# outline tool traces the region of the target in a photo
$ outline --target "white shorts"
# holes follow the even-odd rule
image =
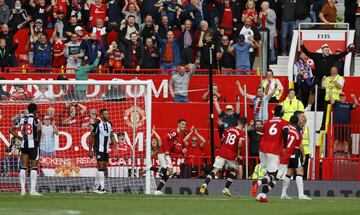
[[[287,169],[287,165],[281,164],[279,166],[278,172],[276,177],[279,179],[282,179],[286,176],[288,168]]]
[[[172,168],[172,164],[171,157],[169,156],[165,156],[165,154],[164,153],[160,153],[156,156],[158,157],[158,161],[160,168]]]
[[[268,173],[275,172],[278,170],[280,161],[279,160],[279,156],[274,154],[268,153],[259,152],[259,156],[260,160],[262,166]]]
[[[215,159],[215,161],[213,165],[214,168],[218,168],[221,169],[225,166],[227,168],[235,169],[235,171],[238,167],[238,163],[237,160],[228,160],[223,158],[219,156],[218,155]]]

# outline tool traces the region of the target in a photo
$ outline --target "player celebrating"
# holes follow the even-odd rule
[[[22,164],[20,172],[21,197],[26,195],[26,190],[25,186],[26,182],[26,171],[30,160],[31,169],[30,174],[31,185],[30,190],[30,195],[39,196],[42,195],[35,190],[37,181],[37,176],[39,156],[39,146],[41,134],[41,126],[39,121],[36,117],[37,109],[37,105],[34,103],[30,103],[27,108],[28,109],[28,113],[18,119],[14,126],[10,129],[10,133],[16,138],[21,140],[21,160]],[[17,128],[19,128],[22,136],[19,136],[17,132]]]
[[[176,145],[177,145],[181,144],[182,140],[181,141],[181,136],[183,137],[185,132],[186,126],[186,120],[182,119],[178,119],[178,126],[176,130],[173,130],[168,133],[164,136],[163,135],[162,140],[163,141],[159,142],[160,147],[158,150],[158,155],[157,153],[159,167],[147,166],[144,171],[143,173],[144,173],[149,170],[151,170],[157,172],[161,174],[161,178],[156,190],[153,195],[162,195],[161,191],[164,186],[169,178],[173,173],[172,161],[170,156],[170,152],[174,151]]]
[[[224,132],[222,140],[222,144],[220,150],[219,155],[217,156],[213,165],[213,169],[206,178],[200,189],[200,194],[204,194],[208,185],[212,179],[214,179],[218,171],[222,169],[224,166],[228,166],[230,171],[230,175],[229,175],[226,183],[222,193],[227,196],[231,196],[231,192],[230,192],[229,188],[235,178],[238,166],[237,158],[240,156],[240,149],[242,144],[245,140],[245,133],[243,130],[246,124],[246,118],[240,118],[238,121],[238,126],[228,127]]]
[[[108,154],[109,152],[109,145],[112,144],[115,150],[115,154],[117,155],[118,151],[117,145],[114,133],[113,134],[112,124],[109,120],[109,112],[105,109],[100,109],[100,120],[97,120],[92,126],[91,132],[89,140],[89,150],[88,155],[91,159],[95,153],[98,166],[98,170],[95,177],[95,184],[93,192],[100,194],[105,194],[106,192],[104,187],[105,181],[105,173],[107,165],[109,158]]]
[[[260,180],[253,182],[253,186],[251,192],[252,196],[256,197],[256,200],[262,202],[268,202],[266,195],[276,184],[276,178],[277,172],[279,165],[279,157],[285,147],[287,143],[288,129],[288,123],[281,118],[284,113],[283,106],[279,105],[275,107],[274,114],[273,118],[264,123],[261,134],[263,135],[261,141],[259,151],[259,156],[261,164],[266,171],[266,175]],[[263,185],[262,191],[263,192],[256,196],[257,190],[259,185]]]
[[[288,144],[286,149],[285,156],[282,156],[280,160],[281,165],[279,171],[278,178],[283,178],[283,185],[282,190],[281,199],[293,199],[287,195],[287,190],[289,186],[292,175],[296,172],[296,181],[298,192],[298,198],[301,200],[311,200],[311,198],[304,194],[303,176],[304,172],[303,167],[303,158],[304,152],[303,145],[300,143],[303,141],[293,143],[292,146],[295,150],[288,150],[288,146],[291,145],[290,141],[292,140],[291,133],[294,129],[292,129],[296,126],[298,127],[296,131],[299,134],[298,130],[304,128],[306,124],[306,117],[303,112],[299,111],[295,111],[293,118],[294,117],[298,118],[298,123],[291,123],[291,126],[289,126],[289,135]],[[297,141],[297,139],[294,140]]]

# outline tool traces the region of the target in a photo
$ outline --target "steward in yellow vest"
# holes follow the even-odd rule
[[[339,97],[345,82],[344,78],[342,76],[338,75],[338,71],[336,67],[332,67],[331,70],[331,76],[327,77],[324,77],[322,81],[322,88],[326,89],[325,90],[325,101],[329,101],[329,97],[331,91],[332,92],[332,96],[334,100],[339,100]]]
[[[293,115],[295,111],[304,111],[304,106],[302,102],[296,98],[294,89],[289,89],[288,94],[288,95],[284,101],[280,104],[282,105],[284,110],[284,114],[282,118],[287,121],[289,121],[291,116]]]

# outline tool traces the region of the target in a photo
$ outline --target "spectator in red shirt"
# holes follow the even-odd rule
[[[190,132],[188,135],[186,135],[183,141],[186,147],[185,160],[184,164],[185,163],[183,171],[183,176],[184,178],[188,178],[193,177],[198,175],[199,167],[201,168],[203,161],[202,157],[203,155],[203,149],[206,142],[205,138],[201,135],[200,135],[193,125]],[[188,142],[189,139],[191,139],[191,143]]]
[[[53,45],[53,67],[56,68],[64,67],[65,66],[65,62],[64,51],[65,45],[63,41],[59,36],[57,32],[54,38]]]
[[[108,64],[111,71],[113,71],[113,69],[121,69],[122,67],[122,60],[124,57],[123,53],[122,52],[118,46],[117,42],[116,41],[112,41],[109,47],[109,48],[106,53],[107,53],[108,57]]]
[[[89,116],[85,117],[83,121],[82,122],[82,126],[80,127],[85,128],[89,128],[91,124],[92,125],[94,123],[96,123],[94,122],[100,118],[98,117],[97,116],[97,110],[95,109],[91,109],[90,112]]]
[[[95,0],[95,4],[90,4],[89,13],[90,28],[96,26],[96,21],[97,19],[101,19],[105,21],[109,20],[108,19],[107,14],[107,6],[106,4],[102,4],[102,0]]]
[[[132,146],[130,145],[126,142],[125,134],[124,132],[120,132],[117,134],[118,138],[118,146],[117,144],[118,150],[118,156],[122,158],[130,158],[132,155]]]
[[[158,152],[159,149],[162,144],[162,140],[159,134],[156,132],[155,127],[156,126],[153,126],[152,131],[151,138],[152,136],[151,143],[151,156],[153,157],[157,156]]]
[[[65,113],[63,114],[64,118],[63,116],[62,126],[75,127],[81,127],[81,123],[84,116],[85,116],[86,110],[86,106],[83,105],[79,103],[75,103],[71,105],[67,103],[65,109]]]
[[[33,94],[30,92],[26,90],[25,90],[23,85],[14,85],[15,92],[11,93],[10,100],[15,101],[29,101],[33,98]]]
[[[231,3],[230,0],[224,0],[224,1],[220,8],[220,15],[219,20],[220,28],[223,32],[225,34],[231,37],[233,30],[234,25],[233,24],[233,20],[234,20],[233,16],[233,12],[234,8]]]
[[[249,17],[251,20],[251,26],[256,27],[257,27],[258,21],[258,14],[256,10],[255,9],[255,2],[252,0],[248,0],[246,4],[246,10],[243,11],[242,18],[242,22],[245,22],[245,19]]]
[[[54,19],[55,18],[57,18],[57,13],[58,11],[62,11],[63,12],[65,17],[67,16],[67,12],[69,1],[67,0],[56,0],[55,3],[54,7],[52,11]]]

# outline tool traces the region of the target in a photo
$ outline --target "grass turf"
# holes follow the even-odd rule
[[[0,215],[7,215],[74,215],[81,214],[88,215],[99,214],[103,215],[110,214],[143,215],[145,214],[152,215],[214,215],[233,215],[237,214],[244,215],[290,215],[294,214],[313,215],[328,215],[332,214],[349,215],[359,214],[360,210],[360,198],[315,198],[311,201],[289,200],[281,200],[276,197],[269,197],[270,203],[265,204],[256,202],[253,198],[247,197],[234,197],[228,198],[220,196],[207,196],[203,197],[193,196],[171,196],[130,195],[110,194],[105,195],[83,194],[46,194],[41,197],[20,197],[18,193],[0,193]]]

